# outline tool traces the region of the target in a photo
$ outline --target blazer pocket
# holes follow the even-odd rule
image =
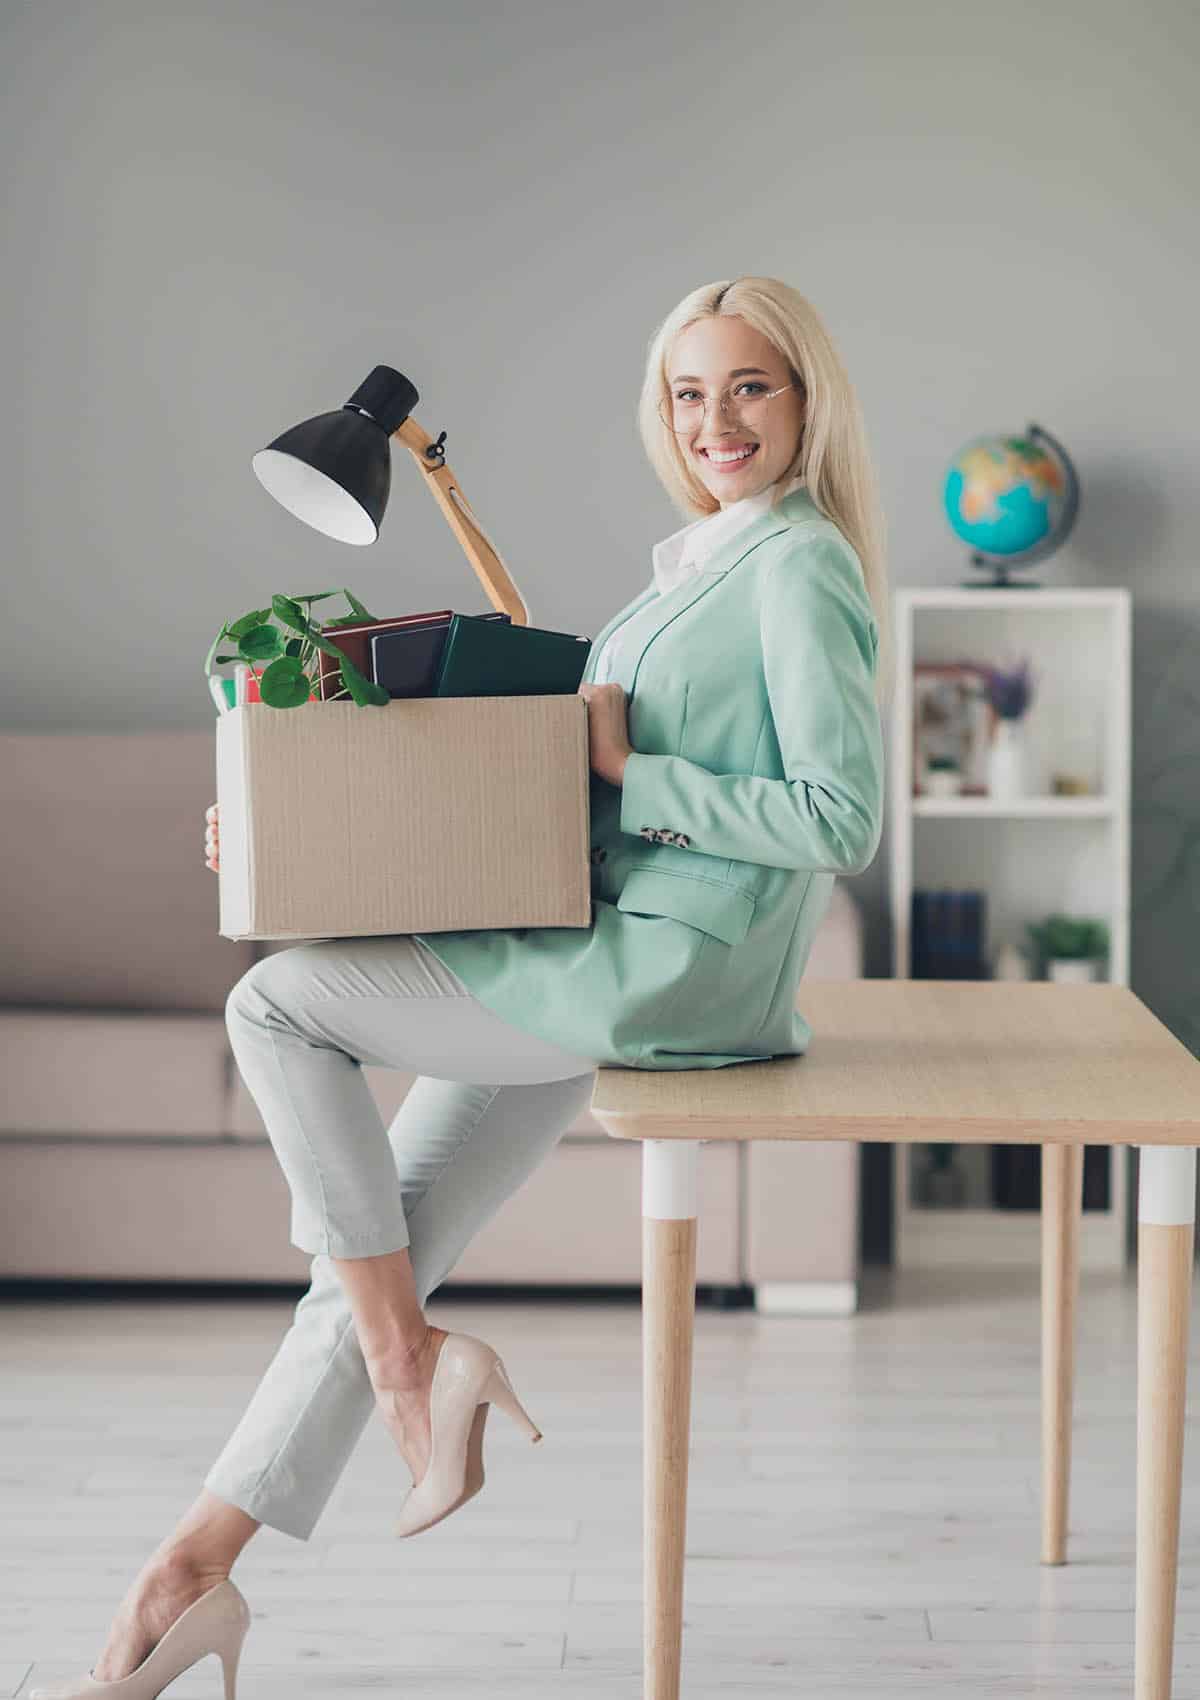
[[[756,904],[755,896],[723,883],[655,868],[635,867],[627,874],[615,906],[622,911],[674,918],[705,932],[731,946],[740,942],[748,929]]]

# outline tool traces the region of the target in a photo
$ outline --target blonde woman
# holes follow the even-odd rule
[[[491,1346],[428,1323],[422,1307],[478,1231],[537,1167],[589,1100],[596,1067],[716,1068],[805,1050],[812,1033],[796,1006],[798,984],[836,876],[864,871],[879,848],[884,785],[881,707],[890,688],[888,601],[879,506],[857,396],[815,308],[791,286],[750,275],[694,290],[667,316],[650,343],[637,418],[648,458],[686,523],[652,550],[652,581],[606,625],[590,649],[582,685],[590,724],[593,921],[589,928],[497,929],[312,942],[263,958],[236,984],[226,1005],[230,1041],[292,1191],[291,1241],[312,1254],[312,1282],[257,1390],[194,1501],[133,1582],[91,1673],[63,1689],[35,1689],[30,1700],[148,1700],[207,1651],[219,1653],[232,1686],[250,1611],[228,1573],[261,1523],[307,1540],[371,1414],[384,1420],[413,1477],[394,1532],[412,1536],[460,1508],[482,1487],[482,1427],[490,1402],[499,1403],[531,1440],[540,1438]],[[388,1129],[362,1077],[362,1062],[407,1069],[419,1076]],[[218,867],[219,825],[213,806],[206,837],[207,865]]]

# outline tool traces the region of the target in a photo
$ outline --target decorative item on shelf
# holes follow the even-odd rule
[[[1024,661],[1014,671],[1008,672],[984,663],[987,698],[996,716],[988,764],[989,795],[997,801],[1012,801],[1027,795],[1026,757],[1023,719],[1033,697],[1028,661]]]
[[[917,796],[947,794],[929,781],[936,761],[947,756],[957,765],[959,780],[956,795],[984,797],[987,793],[987,754],[992,712],[988,705],[986,672],[979,664],[968,662],[916,662],[913,667],[913,794]]]
[[[1042,923],[1028,923],[1027,931],[1036,949],[1042,970],[1049,980],[1063,982],[1085,982],[1100,979],[1100,971],[1109,949],[1109,930],[1103,921],[1052,913]]]
[[[1010,941],[1006,941],[996,954],[993,965],[993,979],[1001,981],[1027,981],[1032,978],[1030,959],[1017,945]]]
[[[962,789],[962,777],[957,758],[949,755],[933,755],[929,759],[925,776],[925,789],[931,797],[952,797],[960,794]]]
[[[1079,481],[1072,462],[1059,441],[1031,422],[1024,436],[986,435],[973,439],[954,455],[943,485],[943,512],[956,536],[971,548],[971,566],[992,571],[982,588],[1037,588],[1036,581],[1013,581],[1008,576],[1010,567],[1026,567],[1051,555],[1066,541],[1076,521],[1079,505]],[[980,580],[961,581],[966,588],[979,588]]]
[[[275,708],[293,708],[320,699],[319,676],[308,670],[319,652],[325,651],[340,663],[346,687],[358,706],[389,704],[388,692],[363,675],[320,631],[309,618],[312,602],[343,594],[354,612],[325,624],[325,630],[374,618],[346,588],[296,597],[275,594],[269,608],[254,610],[222,626],[213,641],[205,662],[205,674],[220,713],[239,702],[258,701]],[[250,670],[244,694],[229,694],[234,680],[223,680],[213,673],[213,666],[229,663]],[[223,640],[236,644],[235,654],[216,654]],[[254,663],[268,663],[259,673]],[[271,624],[272,614],[280,624]],[[289,631],[300,635],[288,638]]]
[[[958,1147],[951,1143],[933,1143],[925,1146],[926,1162],[918,1169],[915,1179],[916,1203],[923,1206],[942,1207],[963,1207],[966,1201],[966,1177],[955,1161]]]
[[[1050,792],[1056,796],[1080,796],[1097,794],[1093,785],[1085,775],[1056,771],[1051,775]]]

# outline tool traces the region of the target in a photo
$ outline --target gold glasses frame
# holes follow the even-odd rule
[[[720,403],[721,409],[731,421],[734,416],[728,404],[733,401],[732,386],[728,386],[714,398],[705,394],[698,421],[687,425],[681,429],[674,421],[674,397],[670,395],[659,401],[658,412],[664,424],[676,435],[685,434],[702,427],[707,420],[711,401],[715,399]],[[794,381],[759,396],[742,398],[742,402],[765,403],[788,390],[799,388]],[[740,407],[737,416],[741,417]]]

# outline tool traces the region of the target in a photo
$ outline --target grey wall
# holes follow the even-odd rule
[[[955,582],[963,560],[938,511],[947,453],[973,433],[1037,420],[1065,441],[1083,475],[1082,518],[1052,570],[1057,583],[1135,588],[1135,989],[1199,1049],[1193,989],[1200,865],[1196,391],[1198,23],[1186,4],[889,4],[513,4],[119,0],[6,2],[0,27],[5,254],[0,311],[5,397],[0,492],[12,588],[0,685],[6,728],[204,726],[214,714],[200,666],[217,626],[271,595],[346,584],[381,614],[443,604],[481,612],[487,601],[406,454],[395,453],[392,507],[379,543],[357,551],[311,532],[273,503],[252,477],[248,457],[286,425],[339,404],[377,361],[400,366],[423,392],[417,418],[446,443],[464,492],[500,546],[539,623],[591,633],[648,579],[650,545],[680,522],[643,461],[632,418],[646,341],[661,314],[696,283],[753,270],[787,277],[821,309],[860,389],[884,485],[895,585]],[[886,842],[855,890],[869,905],[871,973],[888,973]]]

